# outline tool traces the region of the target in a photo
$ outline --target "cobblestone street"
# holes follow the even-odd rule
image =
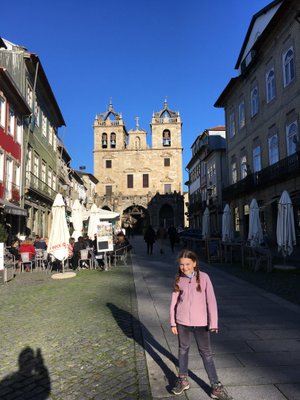
[[[148,399],[150,394],[144,352],[140,344],[141,332],[136,320],[136,300],[131,265],[118,267],[106,272],[98,271],[80,271],[74,279],[54,280],[44,272],[23,273],[4,286],[0,286],[0,297],[2,306],[0,310],[1,340],[0,399],[50,399],[54,400],[105,399]]]

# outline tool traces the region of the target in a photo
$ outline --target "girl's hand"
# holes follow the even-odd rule
[[[214,328],[208,330],[212,333],[218,333],[218,329]]]
[[[171,329],[171,330],[174,335],[178,335],[177,327],[176,326],[172,326]]]

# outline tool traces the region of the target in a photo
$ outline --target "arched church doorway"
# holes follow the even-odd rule
[[[165,204],[160,208],[159,213],[159,222],[160,226],[162,223],[164,227],[167,228],[172,224],[174,224],[174,212],[172,206],[168,205],[169,204]]]
[[[145,226],[148,226],[149,222],[149,214],[147,210],[142,206],[137,205],[133,205],[124,210],[122,217],[122,228],[124,228],[130,234],[142,234]]]

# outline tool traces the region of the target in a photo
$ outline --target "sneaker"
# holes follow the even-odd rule
[[[219,382],[217,384],[213,384],[211,388],[212,388],[211,394],[211,398],[218,400],[233,400],[233,399],[227,392],[223,385]]]
[[[176,382],[176,383],[175,387],[171,390],[173,394],[178,395],[182,394],[185,390],[189,389],[190,386],[189,385],[188,378],[186,377],[179,377]]]

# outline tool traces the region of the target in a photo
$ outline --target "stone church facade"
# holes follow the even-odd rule
[[[96,188],[96,203],[99,207],[104,208],[120,213],[120,227],[127,228],[132,227],[136,233],[142,233],[147,224],[152,224],[155,228],[162,224],[168,227],[172,222],[175,226],[184,225],[184,204],[182,192],[182,147],[181,140],[182,124],[179,112],[170,111],[166,100],[161,111],[153,113],[151,124],[152,147],[150,147],[146,139],[147,133],[145,129],[140,129],[137,117],[135,129],[127,130],[122,115],[115,111],[111,102],[107,111],[96,116],[94,124],[94,175],[99,181]]]

